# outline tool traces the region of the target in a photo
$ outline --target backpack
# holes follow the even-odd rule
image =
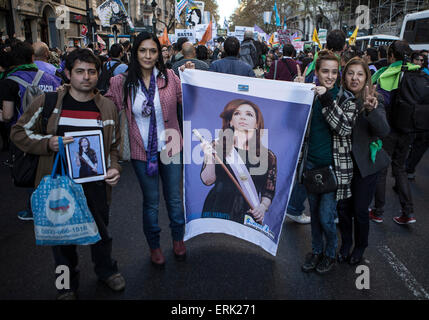
[[[38,70],[31,84],[22,79],[17,76],[9,76],[6,78],[12,80],[25,87],[25,91],[23,97],[20,96],[22,114],[18,108],[18,115],[21,116],[28,108],[31,104],[35,98],[45,93],[40,89],[38,85],[45,71]]]
[[[254,45],[251,41],[250,41],[242,43],[240,49],[240,60],[248,64],[252,67],[252,69],[256,67],[257,58],[256,53],[256,49]]]
[[[39,155],[29,154],[22,151],[11,141],[10,146],[9,161],[11,169],[11,175],[15,186],[19,187],[34,188],[35,186],[35,181],[39,158]],[[55,108],[58,94],[54,91],[49,93],[45,93],[45,103],[43,108],[41,117],[42,127],[42,134],[46,134],[48,120]]]
[[[404,133],[409,133],[429,131],[429,76],[420,69],[413,71],[409,71],[407,67],[403,65],[401,73],[401,76],[395,101],[392,105],[391,118],[392,126],[400,131]]]
[[[107,67],[108,63],[109,62],[105,63],[103,67],[99,78],[96,86],[102,95],[106,94],[109,88],[110,84],[110,80],[113,76],[115,70],[121,63],[122,62],[118,62],[109,68],[109,70]]]

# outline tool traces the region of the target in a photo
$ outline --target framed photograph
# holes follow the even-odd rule
[[[103,136],[101,130],[95,130],[93,131],[86,131],[66,132],[64,136],[70,136],[74,138],[74,142],[66,145],[66,153],[70,177],[77,183],[83,183],[95,181],[104,180],[106,175],[106,171],[103,142]]]

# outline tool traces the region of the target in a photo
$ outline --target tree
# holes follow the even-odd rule
[[[202,2],[205,2],[205,11],[209,11],[211,13],[212,19],[214,19],[215,20],[217,24],[219,24],[219,20],[220,18],[218,10],[218,5],[216,0],[205,0]]]

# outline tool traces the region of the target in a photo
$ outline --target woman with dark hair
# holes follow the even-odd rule
[[[78,141],[79,147],[79,151],[76,157],[76,163],[79,168],[80,166],[79,173],[79,178],[89,177],[90,176],[94,176],[97,172],[97,168],[98,164],[96,152],[90,147],[90,142],[88,138],[84,137]]]
[[[240,99],[228,102],[220,116],[222,120],[222,131],[217,140],[213,141],[211,145],[203,142],[203,148],[205,156],[204,163],[201,173],[201,181],[208,186],[215,184],[206,198],[203,209],[202,217],[207,218],[218,217],[220,212],[224,218],[244,224],[245,216],[250,214],[258,224],[262,224],[266,213],[273,200],[275,193],[277,171],[276,158],[273,152],[261,143],[264,127],[264,119],[259,107],[251,101]],[[215,162],[213,150],[225,165],[228,172],[220,164]],[[240,188],[232,181],[231,176],[238,182]]]
[[[315,64],[315,74],[318,78],[320,84],[314,88],[316,98],[313,103],[308,135],[304,150],[304,157],[300,163],[298,172],[304,171],[305,176],[313,176],[313,180],[305,180],[304,184],[307,190],[311,217],[312,252],[307,255],[301,268],[305,272],[316,271],[321,274],[329,272],[335,264],[338,243],[336,227],[334,220],[336,216],[337,201],[350,198],[351,194],[350,186],[353,175],[353,164],[351,156],[351,139],[352,129],[358,114],[353,95],[345,90],[341,90],[337,85],[337,79],[339,75],[339,62],[337,57],[331,50],[321,50]],[[322,175],[316,170],[329,171],[335,175],[336,184],[327,190],[316,190],[313,186],[320,185]],[[294,81],[304,83],[306,71],[302,75],[299,67],[298,74]]]
[[[382,97],[376,93],[371,83],[371,74],[369,68],[362,58],[356,57],[348,61],[343,70],[341,82],[343,87],[354,95],[356,99],[356,105],[359,112],[352,134],[352,143],[353,177],[351,185],[352,197],[339,201],[337,207],[339,219],[339,225],[342,241],[341,247],[338,254],[338,262],[348,262],[353,265],[359,264],[368,245],[369,227],[369,221],[368,208],[374,196],[379,171],[388,167],[390,160],[388,155],[382,148],[381,139],[389,134],[390,128],[386,118],[386,114]]]
[[[156,266],[164,266],[165,260],[160,248],[160,228],[158,224],[159,198],[159,178],[161,178],[165,199],[167,206],[173,243],[174,254],[179,259],[185,259],[186,249],[183,242],[185,221],[180,189],[181,181],[181,160],[182,138],[179,127],[177,111],[177,105],[181,103],[182,97],[180,80],[171,69],[166,69],[162,55],[160,42],[157,37],[147,32],[141,32],[135,40],[131,52],[131,59],[127,74],[113,77],[108,91],[105,96],[115,102],[118,110],[125,109],[129,127],[129,137],[131,152],[131,162],[138,178],[143,195],[143,230],[151,251],[151,261]]]
[[[167,45],[162,45],[161,50],[162,55],[164,63],[167,68],[171,68],[170,58],[169,49]]]

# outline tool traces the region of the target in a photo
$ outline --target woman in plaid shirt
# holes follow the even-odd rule
[[[350,186],[353,175],[353,164],[351,154],[351,139],[352,129],[358,114],[353,94],[337,86],[337,80],[339,73],[339,60],[332,51],[323,50],[319,53],[315,69],[320,85],[314,88],[316,97],[312,107],[312,111],[307,157],[304,161],[305,169],[307,170],[329,166],[333,167],[337,180],[338,187],[336,191],[322,194],[308,193],[311,215],[312,243],[312,252],[307,255],[301,270],[308,272],[314,270],[322,274],[327,272],[335,265],[337,244],[338,243],[335,221],[337,201],[351,197],[351,191]],[[295,81],[304,82],[304,77],[299,73]],[[327,244],[324,245],[324,236]]]

